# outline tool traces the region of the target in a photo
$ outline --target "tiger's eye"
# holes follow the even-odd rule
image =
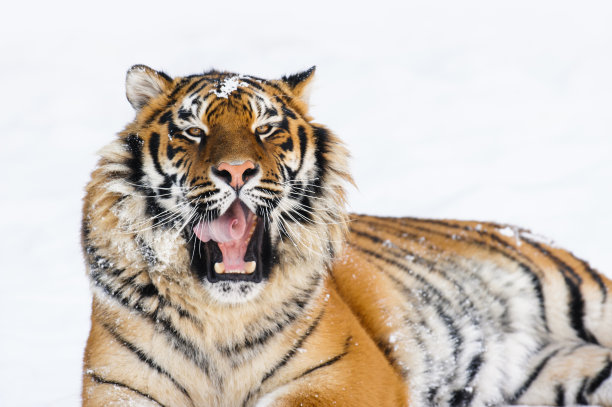
[[[197,137],[201,137],[204,135],[204,131],[201,129],[197,127],[192,127],[188,129],[186,131],[190,136]]]
[[[259,126],[256,128],[256,132],[258,135],[262,135],[267,133],[271,130],[271,126],[267,124]]]

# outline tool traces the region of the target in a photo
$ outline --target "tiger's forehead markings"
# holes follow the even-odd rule
[[[224,78],[215,88],[210,90],[209,93],[214,93],[217,97],[222,98],[228,99],[228,96],[235,91],[240,87],[248,87],[248,83],[240,80],[242,76],[234,75]]]
[[[178,115],[179,119],[187,120],[190,118],[199,118],[202,111],[207,107],[208,103],[207,101],[202,99],[198,94],[193,94],[185,98],[181,104]]]

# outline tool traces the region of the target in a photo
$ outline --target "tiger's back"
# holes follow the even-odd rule
[[[350,225],[350,234],[345,255],[332,272],[339,292],[394,367],[408,383],[413,401],[423,405],[483,405],[503,402],[540,403],[609,403],[611,383],[604,384],[610,374],[610,347],[612,343],[612,305],[608,296],[612,283],[581,260],[524,229],[490,223],[379,217],[352,215]]]

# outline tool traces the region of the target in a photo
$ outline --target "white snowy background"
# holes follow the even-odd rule
[[[214,67],[271,78],[317,65],[317,80],[312,97],[312,114],[345,140],[353,154],[352,167],[359,188],[350,194],[352,210],[366,213],[489,220],[521,225],[548,236],[612,277],[612,159],[612,1],[509,0],[331,2],[203,1],[194,2],[37,0],[5,3],[0,14],[0,166],[2,182],[0,188],[0,406],[78,406],[82,354],[89,327],[90,296],[79,246],[81,198],[98,150],[131,120],[134,114],[124,95],[124,74],[132,64],[143,63],[175,75],[195,73]]]

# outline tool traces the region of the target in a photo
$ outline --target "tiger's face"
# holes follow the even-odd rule
[[[348,176],[345,163],[346,153],[339,141],[323,127],[310,122],[304,97],[307,86],[313,77],[314,67],[304,72],[274,81],[217,71],[174,79],[144,66],[135,66],[127,74],[127,97],[137,112],[136,118],[121,135],[132,156],[129,164],[131,171],[127,181],[146,201],[146,213],[142,215],[151,221],[152,228],[180,235],[189,253],[191,270],[214,297],[221,302],[247,301],[257,295],[273,275],[290,266],[326,267],[337,251],[344,232],[344,194],[341,184]]]

